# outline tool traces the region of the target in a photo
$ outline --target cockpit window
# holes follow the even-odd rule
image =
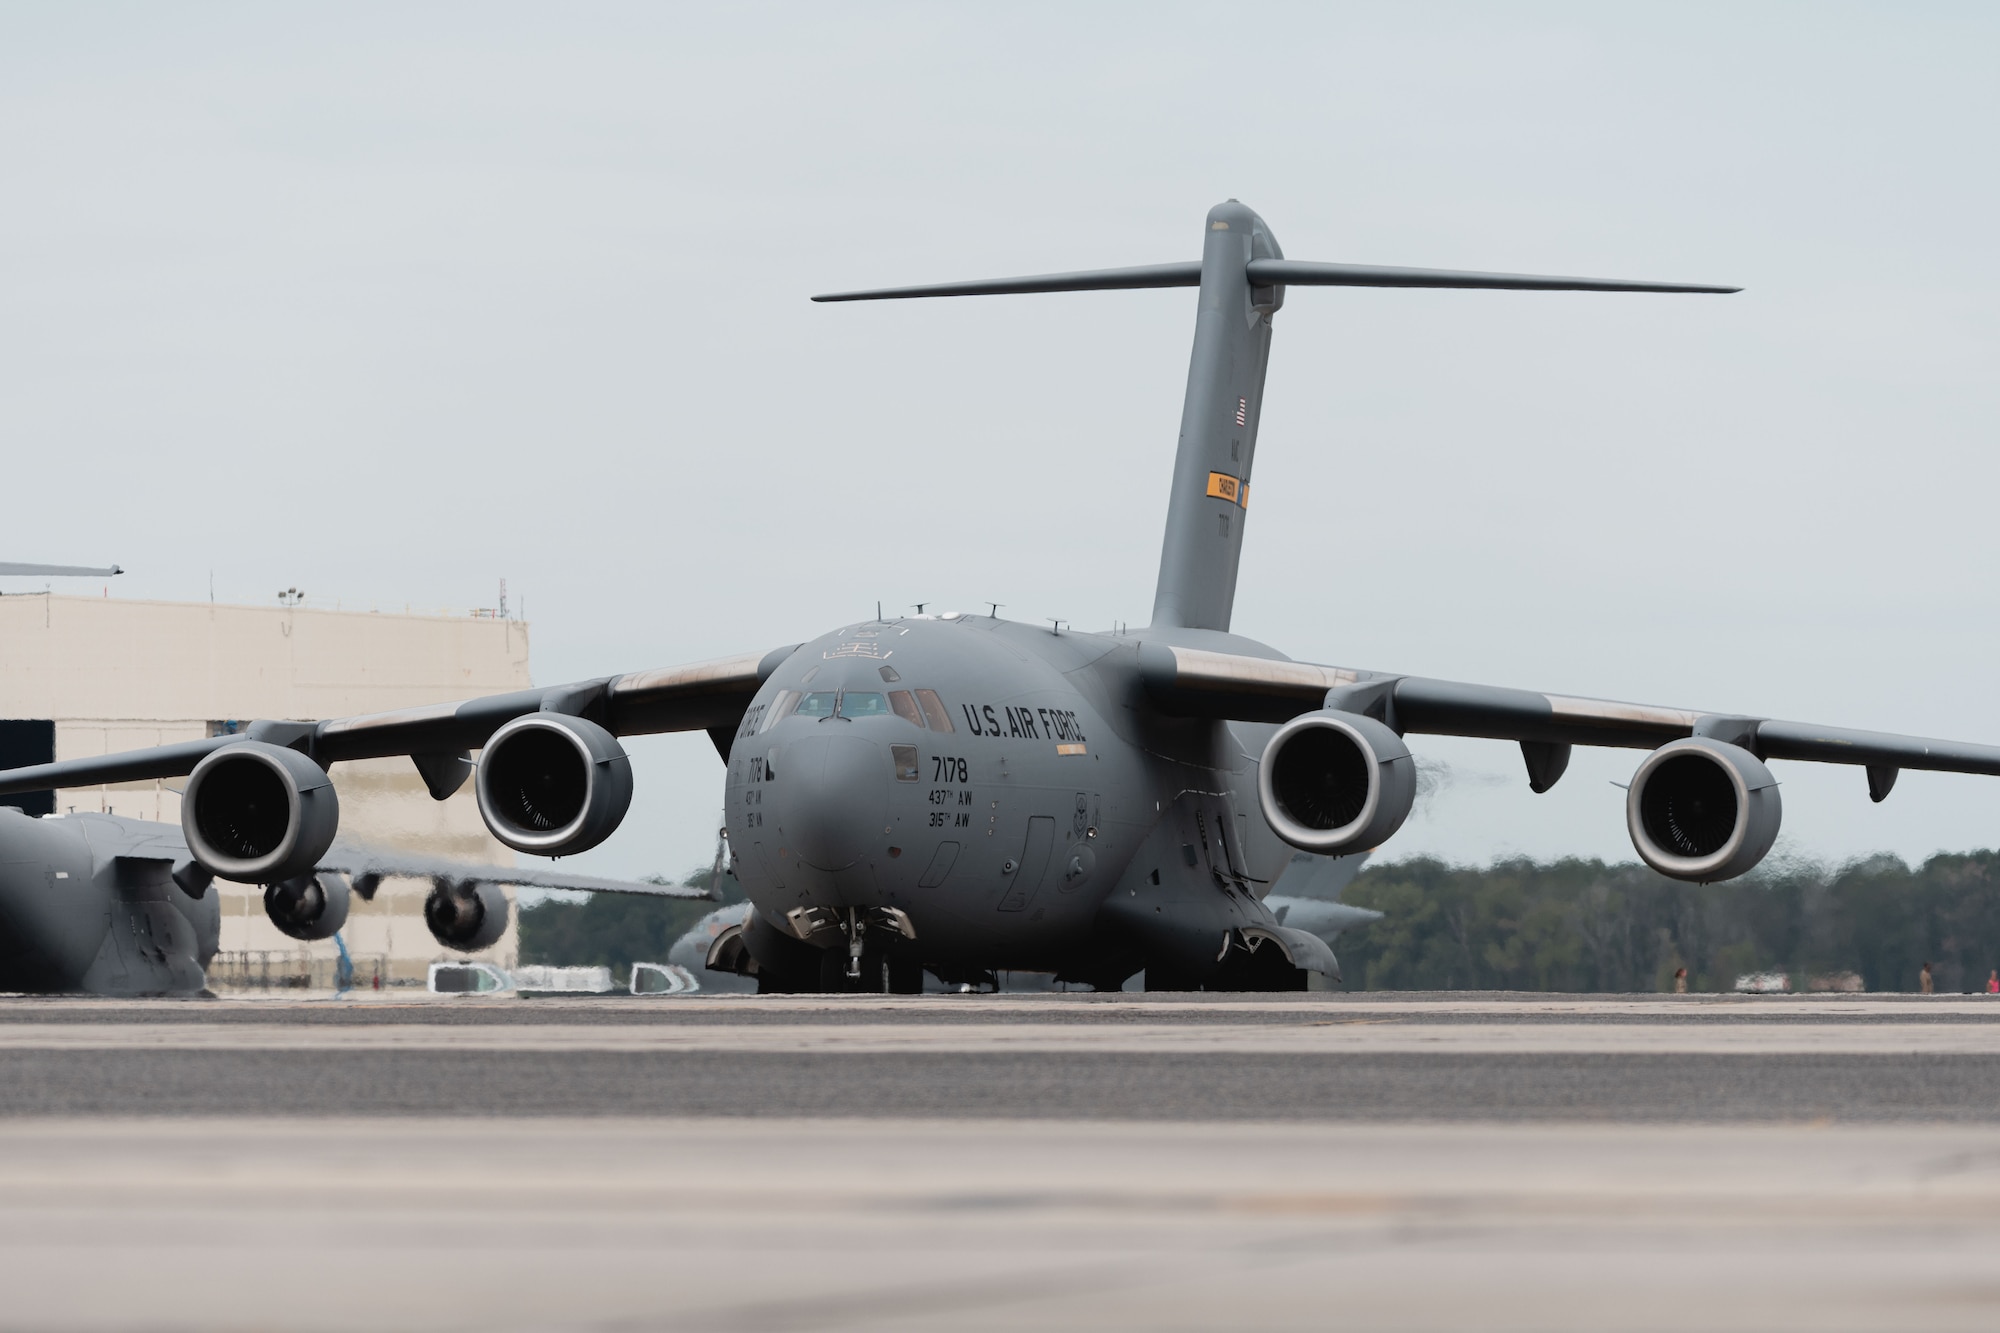
[[[890,691],[888,698],[892,709],[896,715],[920,728],[924,725],[918,706],[909,691]]]
[[[780,692],[769,710],[759,731],[768,731],[780,719],[790,714],[793,705],[799,699],[799,692],[787,690]]]
[[[914,692],[931,729],[943,733],[952,733],[954,728],[950,717],[936,692],[928,689],[919,689]]]
[[[795,712],[797,716],[820,718],[833,716],[836,698],[836,693],[832,691],[819,691],[804,694],[800,699]]]
[[[883,694],[849,691],[842,694],[839,709],[839,716],[850,719],[888,715],[891,711]]]

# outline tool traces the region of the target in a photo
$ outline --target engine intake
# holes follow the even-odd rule
[[[499,841],[517,851],[551,857],[577,853],[598,845],[620,825],[633,794],[629,759],[614,736],[590,720],[560,714],[535,713],[513,719],[493,733],[480,756],[475,783],[478,806],[488,828]]]
[[[1394,834],[1410,813],[1415,795],[1415,762],[1396,732],[1371,717],[1325,709],[1295,718],[1280,728],[1265,748],[1258,776],[1259,802],[1268,824],[1287,843],[1312,853],[1333,854],[1374,848]]]
[[[300,752],[264,742],[247,741],[220,748],[203,758],[190,775],[183,795],[182,824],[191,855],[214,876],[245,883],[278,883],[311,873],[334,839],[339,823],[338,796],[325,771]]]
[[[440,945],[457,951],[472,952],[486,948],[497,942],[505,932],[509,918],[509,905],[502,890],[493,884],[455,883],[438,880],[425,900],[424,913],[427,926]]]
[[[1653,752],[1640,766],[1627,792],[1627,828],[1640,858],[1661,874],[1686,881],[1713,882],[1735,878],[1757,865],[1773,846],[1781,824],[1781,803],[1777,781],[1759,758],[1741,747],[1697,736],[1673,742]]]
[[[330,871],[296,877],[266,886],[264,896],[265,911],[276,928],[289,937],[304,941],[329,939],[345,926],[351,902],[350,884],[344,876]]]

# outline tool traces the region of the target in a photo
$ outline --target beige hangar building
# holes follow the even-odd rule
[[[154,602],[43,593],[0,597],[0,767],[89,756],[211,736],[255,718],[309,720],[434,703],[530,686],[528,624],[493,614],[392,614],[271,606]],[[495,865],[513,865],[515,856],[485,832],[469,785],[444,802],[432,801],[408,759],[382,759],[335,765],[343,838]],[[330,985],[338,953],[334,941],[302,943],[277,932],[263,912],[261,888],[216,881],[222,907],[221,952],[210,972],[211,986]],[[388,880],[369,903],[356,896],[343,936],[361,986],[422,983],[431,961],[457,956],[436,944],[421,916],[429,881]],[[96,811],[173,823],[179,821],[178,779],[61,790],[55,796],[55,812]],[[509,967],[516,961],[518,937],[512,921],[504,938],[479,956]]]

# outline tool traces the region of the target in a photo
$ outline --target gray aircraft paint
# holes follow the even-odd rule
[[[1181,626],[1227,631],[1230,626],[1247,509],[1246,504],[1271,341],[1273,316],[1282,303],[1282,286],[1253,287],[1247,273],[1250,259],[1282,259],[1278,243],[1258,216],[1235,201],[1216,206],[1208,215],[1194,341],[1152,618],[1155,627]]]
[[[1342,932],[1383,918],[1381,912],[1340,903],[1339,896],[1366,860],[1366,856],[1326,857],[1295,851],[1264,903],[1280,925],[1317,935],[1331,947]],[[708,967],[719,938],[744,926],[755,907],[748,901],[729,904],[704,916],[677,939],[669,951],[667,961],[687,969],[703,990],[718,992],[753,992],[758,988],[754,979],[734,971]],[[1046,974],[1002,971],[997,973],[1000,990],[1047,989]],[[946,990],[942,984],[927,980],[926,990]]]
[[[120,566],[95,567],[38,564],[11,562],[0,562],[0,576],[15,577],[108,577],[125,573]]]
[[[109,995],[186,994],[203,989],[203,970],[217,951],[221,916],[216,893],[190,896],[171,878],[174,867],[188,863],[187,847],[177,827],[94,813],[33,818],[0,806],[0,990],[36,992],[76,991]]]
[[[538,712],[582,718],[617,735],[704,729],[726,759],[726,823],[735,870],[753,905],[739,941],[770,978],[809,987],[832,955],[875,948],[894,961],[917,959],[947,983],[1014,969],[1115,986],[1143,966],[1150,986],[1238,984],[1279,952],[1292,970],[1334,972],[1325,940],[1279,922],[1267,898],[1292,854],[1259,813],[1257,768],[1276,723],[1324,709],[1400,734],[1479,736],[1519,741],[1535,791],[1557,782],[1573,744],[1653,748],[1690,736],[1767,757],[1867,766],[1871,794],[1885,797],[1899,767],[2000,774],[2000,749],[1696,710],[1617,703],[1302,662],[1228,630],[1271,324],[1288,285],[1719,293],[1724,287],[1287,261],[1256,214],[1231,201],[1209,213],[1200,263],[846,293],[817,299],[837,301],[1197,285],[1197,325],[1152,626],[1133,632],[1083,633],[955,613],[851,623],[801,646],[364,718],[252,723],[246,737],[302,750],[320,763],[404,753],[444,775],[432,794],[443,796],[464,774],[460,756],[511,719]],[[237,736],[0,774],[0,792],[179,775]],[[894,697],[935,691],[937,715]],[[799,710],[800,698],[817,692],[828,706]]]
[[[746,901],[727,905],[707,914],[680,936],[670,948],[666,962],[686,969],[695,978],[702,992],[755,992],[759,987],[754,978],[732,971],[709,969],[708,964],[710,953],[718,937],[727,931],[741,930],[755,906]]]
[[[1106,949],[1096,934],[1107,921],[1142,954],[1216,958],[1226,934],[1285,929],[1260,899],[1293,855],[1257,813],[1256,764],[1270,725],[1170,718],[1145,705],[1139,646],[1187,639],[1265,657],[1272,650],[1244,638],[1196,630],[1146,630],[1124,635],[1058,632],[986,616],[949,614],[853,624],[801,647],[762,684],[731,747],[725,815],[738,875],[754,903],[779,919],[795,909],[903,909],[919,921],[923,957],[950,978],[1001,970],[1052,972],[1083,980]],[[934,689],[946,706],[949,731],[886,709],[861,718],[811,717],[790,710],[807,693],[887,695]],[[898,745],[915,755],[914,776],[892,778]],[[1035,836],[1038,823],[1054,834],[1045,847]]]

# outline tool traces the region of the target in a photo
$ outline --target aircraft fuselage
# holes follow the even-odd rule
[[[0,991],[121,995],[191,994],[204,988],[204,969],[218,949],[221,910],[215,892],[192,898],[171,879],[174,865],[188,861],[188,850],[178,827],[93,813],[33,818],[0,806]]]
[[[895,909],[906,914],[922,962],[945,976],[1012,969],[1104,974],[1106,947],[1130,961],[1145,952],[1218,956],[1231,927],[1275,925],[1259,899],[1291,856],[1256,810],[1256,764],[1268,726],[1165,717],[1144,696],[1137,657],[1141,642],[1164,642],[1275,656],[1269,649],[1236,636],[1196,630],[1101,634],[1039,628],[986,616],[949,615],[852,624],[801,647],[764,683],[736,732],[727,769],[727,826],[738,878],[763,915],[822,948],[839,945],[835,924],[849,913]]]

